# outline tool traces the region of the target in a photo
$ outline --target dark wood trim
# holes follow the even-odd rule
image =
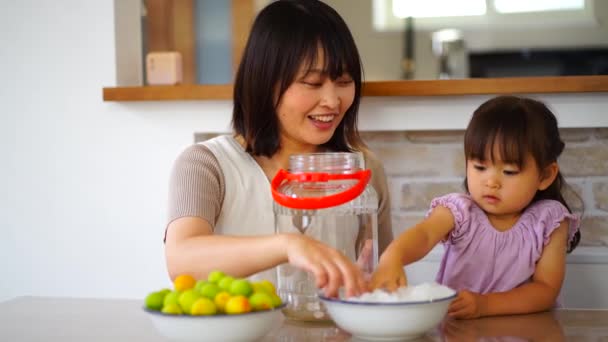
[[[569,76],[565,77],[502,78],[490,79],[435,80],[391,81],[374,81],[366,82],[363,87],[363,96],[438,96],[461,95],[498,94],[566,93],[608,92],[608,76]],[[167,100],[223,100],[232,98],[232,85],[180,85],[176,86],[156,86],[103,88],[103,101],[138,101]]]

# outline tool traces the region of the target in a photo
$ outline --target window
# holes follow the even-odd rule
[[[392,0],[392,9],[393,15],[400,18],[411,17],[419,18],[426,17],[443,17],[460,16],[483,15],[486,13],[486,0],[466,0],[454,1],[432,0],[419,1],[397,0]]]
[[[495,10],[499,13],[510,13],[533,12],[554,11],[577,10],[583,10],[585,7],[585,0],[537,0],[533,1],[525,0],[493,0]]]
[[[529,27],[539,26],[538,16],[541,11],[543,15],[542,25],[546,27],[557,26],[597,26],[596,20],[593,15],[593,0],[461,0],[457,1],[451,0],[373,0],[373,26],[376,31],[402,31],[404,26],[404,18],[413,16],[416,29],[435,30],[444,28],[473,29],[477,28],[490,29],[503,29]]]

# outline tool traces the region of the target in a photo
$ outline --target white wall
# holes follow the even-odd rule
[[[146,291],[168,284],[164,262],[162,238],[164,229],[166,188],[171,164],[179,151],[192,141],[192,133],[205,124],[218,105],[224,113],[230,109],[228,103],[210,104],[201,109],[194,103],[143,103],[132,105],[102,102],[102,87],[115,85],[113,9],[111,0],[86,1],[74,0],[46,1],[27,0],[4,3],[0,12],[0,42],[0,72],[4,81],[0,87],[0,153],[2,160],[0,171],[0,224],[2,235],[0,242],[0,299],[29,294],[70,296],[141,297]]]
[[[227,131],[231,107],[229,101],[129,103],[102,102],[102,87],[116,85],[113,10],[113,0],[82,1],[78,0],[38,1],[23,0],[4,3],[0,12],[0,73],[4,81],[0,87],[0,270],[0,301],[22,295],[142,298],[149,290],[169,285],[164,262],[162,238],[165,222],[167,183],[172,162],[182,148],[191,143],[194,132]],[[439,98],[366,99],[361,123],[363,129],[427,129],[439,123],[439,128],[464,127],[470,111],[485,97],[443,97]],[[608,119],[603,113],[608,105],[608,97],[603,94],[545,96],[557,105],[569,126],[588,125],[608,126]]]

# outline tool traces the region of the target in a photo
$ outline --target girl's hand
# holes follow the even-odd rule
[[[377,269],[372,276],[370,284],[370,289],[373,290],[379,288],[387,290],[392,292],[403,286],[407,286],[407,280],[400,257],[392,258],[385,254],[379,264]]]
[[[347,296],[358,296],[367,290],[362,272],[357,265],[356,265],[343,254],[331,247],[319,241],[303,235],[297,234],[286,234],[287,239],[286,248],[287,259],[290,264],[303,269],[313,274],[316,280],[316,287],[324,289],[325,295],[329,297],[337,297],[339,288],[344,285]]]
[[[459,292],[457,297],[450,305],[448,309],[448,316],[453,318],[460,319],[469,319],[478,318],[483,316],[485,301],[484,296],[470,291],[464,290]]]

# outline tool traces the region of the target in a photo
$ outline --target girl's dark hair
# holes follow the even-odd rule
[[[322,146],[334,151],[347,152],[365,146],[359,135],[357,128],[357,117],[361,94],[362,72],[360,57],[353,38],[345,22],[334,9],[318,0],[279,0],[271,3],[258,14],[253,24],[236,76],[233,95],[234,101],[232,124],[235,133],[244,137],[247,153],[270,157],[279,149],[279,125],[276,109],[285,91],[293,82],[304,62],[311,69],[316,63],[319,46],[323,49],[324,61],[323,73],[334,81],[347,72],[352,78],[355,85],[355,94],[353,102],[330,140]]]
[[[563,150],[565,145],[561,139],[556,118],[546,105],[541,102],[527,98],[512,96],[499,96],[485,102],[475,111],[465,133],[464,142],[464,151],[466,159],[495,160],[494,151],[494,144],[500,145],[500,159],[507,163],[513,163],[522,168],[527,153],[531,154],[537,164],[538,170],[543,170],[552,163],[557,161]],[[562,187],[566,184],[562,175],[559,171],[557,176],[552,184],[545,190],[537,191],[531,203],[544,199],[550,199],[559,201],[571,212],[570,207],[565,200],[562,194]],[[580,239],[580,234],[578,230],[568,247],[568,253],[575,249]],[[465,178],[465,188],[467,183]],[[490,156],[485,155],[489,152]]]

